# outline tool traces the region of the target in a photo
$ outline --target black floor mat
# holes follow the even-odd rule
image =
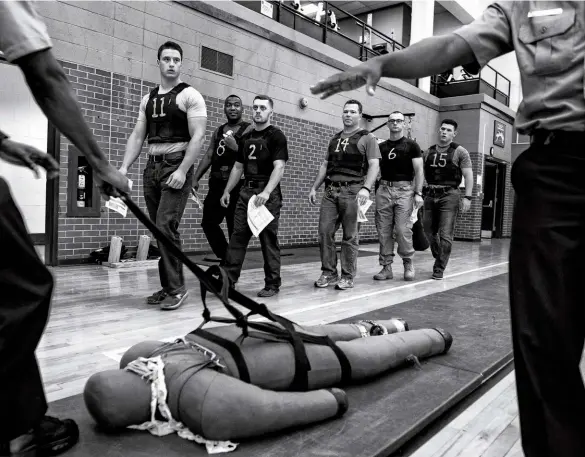
[[[452,333],[455,341],[449,353],[423,362],[422,369],[406,367],[364,384],[347,388],[350,405],[348,412],[341,418],[293,431],[287,431],[271,436],[242,442],[232,455],[250,457],[320,457],[327,456],[350,457],[368,457],[387,455],[396,450],[438,416],[479,386],[486,377],[511,359],[511,347],[507,293],[507,273],[464,286],[349,318],[341,322],[369,319],[405,318],[412,329],[427,327],[440,327]],[[204,446],[183,440],[174,435],[161,438],[155,437],[146,432],[126,431],[113,435],[107,435],[97,429],[85,409],[82,396],[79,395],[51,403],[50,412],[61,417],[72,417],[78,421],[81,431],[80,443],[66,456],[140,457],[164,455],[170,457],[207,455]]]

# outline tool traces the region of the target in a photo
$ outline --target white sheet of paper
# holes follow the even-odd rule
[[[410,217],[410,220],[412,224],[416,223],[416,222],[418,218],[418,207],[417,209],[414,205],[413,208],[413,210]]]
[[[120,199],[115,197],[110,197],[110,199],[106,202],[105,206],[110,209],[119,213],[120,214],[124,217],[126,217],[128,208],[126,204]]]
[[[192,190],[192,191],[189,198],[190,198],[190,200],[194,201],[200,209],[203,209],[203,204],[198,194]]]
[[[261,232],[274,218],[274,217],[267,208],[263,205],[259,207],[255,207],[256,195],[255,195],[250,198],[248,205],[247,217],[248,224],[254,236],[258,237]]]
[[[368,199],[363,205],[359,205],[358,212],[358,222],[367,222],[368,219],[365,216],[366,213],[370,206],[372,205],[373,201]]]

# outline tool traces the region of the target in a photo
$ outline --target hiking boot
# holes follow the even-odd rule
[[[327,287],[331,285],[335,285],[339,282],[339,278],[337,274],[333,275],[331,275],[321,274],[321,275],[318,280],[314,283],[315,287],[322,288],[323,288]]]
[[[271,297],[275,295],[279,292],[279,288],[270,288],[266,287],[257,293],[258,298],[259,297],[266,298]]]
[[[10,442],[8,455],[15,457],[34,457],[55,456],[67,451],[77,443],[79,438],[79,430],[77,424],[71,419],[60,420],[50,416],[44,416],[39,425],[28,433],[20,436]]]
[[[168,295],[164,300],[160,302],[160,310],[174,310],[180,307],[184,302],[186,298],[189,294],[187,290],[184,293],[180,294]]]
[[[168,294],[163,290],[165,289],[161,289],[150,296],[146,298],[146,303],[150,305],[157,305],[161,303],[167,296]]]
[[[405,258],[404,260],[403,258],[404,272],[404,280],[407,281],[413,281],[415,278],[415,271],[412,259],[410,258]]]
[[[431,278],[431,279],[438,280],[442,280],[443,278],[443,271],[437,269],[435,270],[434,270],[432,275]]]
[[[393,276],[392,267],[389,263],[389,265],[384,265],[381,271],[375,275],[374,274],[373,279],[378,280],[386,280],[393,279]]]
[[[341,278],[335,287],[338,290],[344,290],[349,289],[354,287],[354,284],[353,279],[349,278]]]

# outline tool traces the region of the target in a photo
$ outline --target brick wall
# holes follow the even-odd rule
[[[99,145],[115,167],[120,167],[123,158],[127,139],[132,132],[141,99],[156,83],[72,63],[62,62],[63,67],[76,92],[85,118],[97,139]],[[317,244],[317,231],[319,208],[310,206],[307,200],[307,195],[322,160],[328,140],[338,129],[299,118],[275,114],[273,121],[287,136],[289,148],[289,159],[282,182],[283,200],[279,236],[282,246]],[[102,206],[100,217],[86,217],[80,218],[67,216],[67,179],[69,154],[73,147],[63,135],[61,141],[61,162],[59,207],[59,260],[86,259],[91,251],[103,246],[115,235],[122,237],[128,246],[137,245],[140,235],[147,234],[147,230],[131,215],[124,217]],[[185,251],[199,252],[208,250],[208,244],[201,228],[201,211],[191,201],[187,206],[180,228],[182,234]],[[226,120],[223,111],[223,100],[203,94],[208,109],[208,126],[204,147],[206,151],[212,132]],[[142,171],[145,166],[145,150],[127,175],[134,181],[132,196],[141,208],[145,210],[142,187]],[[362,225],[361,240],[377,239],[373,218],[373,209],[369,209],[369,222]],[[200,193],[207,193],[207,178],[201,181]],[[245,107],[244,117],[249,119],[250,107]],[[249,246],[256,247],[260,244],[254,238]]]
[[[483,175],[483,155],[479,152],[469,151],[474,177],[473,197],[470,210],[466,213],[460,212],[456,222],[455,233],[454,235],[456,239],[461,239],[471,241],[477,241],[481,239],[481,228],[482,206],[481,198],[478,197],[478,188],[476,180],[478,173]],[[463,189],[461,190],[463,196]]]

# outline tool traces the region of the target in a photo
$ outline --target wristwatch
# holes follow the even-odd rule
[[[8,136],[1,131],[0,132],[0,146],[2,142],[2,141],[10,137],[8,137]]]
[[[371,193],[371,189],[367,188],[369,187],[363,186],[362,185],[361,189],[365,189],[370,193]]]
[[[471,201],[473,197],[471,196],[467,196],[467,195],[462,198],[464,198],[470,201]]]
[[[419,196],[421,197],[423,196],[421,192],[417,191],[415,191],[414,194]]]

